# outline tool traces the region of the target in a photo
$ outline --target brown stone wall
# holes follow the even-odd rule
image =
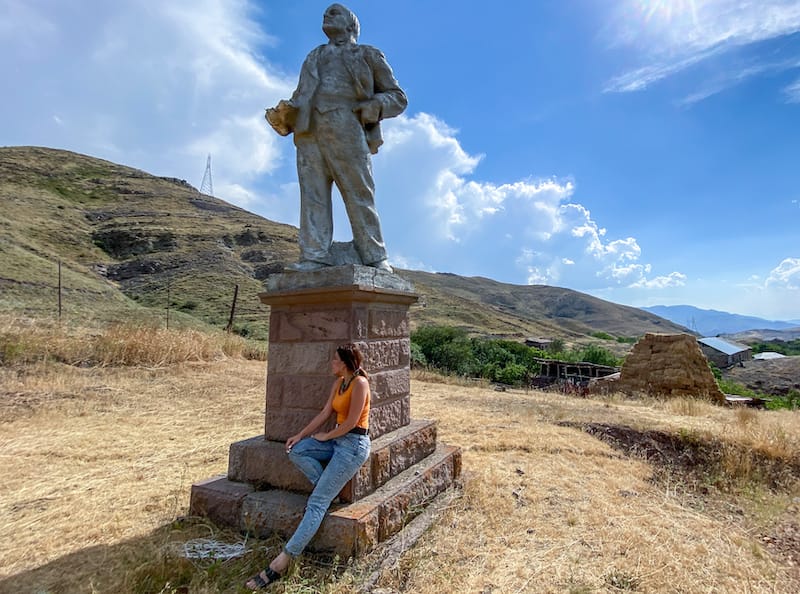
[[[627,357],[621,371],[618,386],[622,392],[633,393],[643,393],[665,396],[684,396],[708,398],[720,404],[724,403],[725,399],[716,382],[696,339],[688,334],[660,334],[648,333],[640,341],[635,344],[632,351]]]
[[[407,308],[417,299],[414,294],[380,293],[356,288],[333,294],[328,291],[302,290],[262,296],[262,301],[271,305],[266,401],[265,432],[266,439],[282,442],[305,426],[323,407],[334,382],[330,369],[330,362],[337,346],[350,341],[357,344],[365,356],[364,367],[370,375],[371,396],[370,434],[373,439],[410,423],[410,330]]]

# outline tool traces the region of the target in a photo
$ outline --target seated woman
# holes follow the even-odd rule
[[[367,459],[370,453],[370,439],[368,435],[368,424],[370,405],[370,389],[366,373],[361,367],[363,355],[354,344],[347,344],[337,348],[331,363],[332,372],[337,376],[324,408],[298,433],[288,438],[286,442],[286,450],[290,459],[305,475],[314,486],[301,522],[281,553],[270,562],[269,566],[246,582],[246,587],[253,590],[263,588],[279,579],[290,563],[291,559],[300,555],[317,531],[331,502]],[[337,418],[337,426],[329,432],[318,432],[335,411]]]

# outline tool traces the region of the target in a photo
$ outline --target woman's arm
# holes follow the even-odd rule
[[[332,387],[326,403],[322,410],[298,433],[288,438],[286,442],[286,447],[287,451],[294,446],[298,442],[305,437],[311,435],[325,423],[329,419],[333,412],[332,404],[333,398],[338,387],[340,380],[337,379]]]
[[[315,439],[322,441],[326,441],[344,435],[356,426],[366,403],[367,396],[369,388],[368,380],[362,376],[359,376],[353,380],[355,383],[351,396],[350,405],[345,421],[330,431],[318,433],[314,435]]]

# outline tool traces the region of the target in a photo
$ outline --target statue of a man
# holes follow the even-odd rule
[[[308,271],[339,263],[331,252],[333,231],[331,184],[335,184],[342,196],[353,232],[353,244],[359,263],[391,272],[382,235],[374,198],[375,193],[370,154],[375,154],[382,143],[379,121],[399,115],[407,107],[407,100],[382,52],[374,47],[356,44],[361,26],[355,14],[341,4],[333,4],[324,12],[322,29],[330,41],[310,51],[302,67],[297,88],[289,101],[283,100],[274,108],[267,109],[265,118],[280,135],[287,135],[293,131],[301,198],[299,244],[302,259],[289,268],[298,271]]]

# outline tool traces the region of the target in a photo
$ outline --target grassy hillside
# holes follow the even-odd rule
[[[647,332],[686,332],[685,328],[637,308],[619,305],[572,290],[544,285],[511,285],[480,277],[465,277],[444,273],[435,274],[403,270],[402,274],[414,282],[418,292],[424,295],[424,312],[419,315],[429,323],[461,325],[472,331],[478,332],[491,327],[490,333],[506,336],[538,336],[582,339],[594,333],[604,332],[616,337],[638,337]]]
[[[82,323],[145,320],[186,326],[209,325],[219,328],[227,323],[235,286],[240,285],[235,326],[240,333],[262,339],[267,337],[268,311],[257,299],[263,280],[297,258],[297,228],[271,221],[204,194],[182,180],[152,176],[142,171],[66,151],[31,147],[0,147],[0,313],[54,318],[58,310],[58,261],[62,269],[62,305],[65,319]],[[566,289],[544,286],[514,286],[487,279],[399,270],[399,274],[413,281],[423,299],[411,312],[414,326],[435,323],[460,326],[475,334],[521,337],[538,335],[578,342],[590,340],[592,333],[603,332],[616,337],[634,337],[649,331],[680,331],[684,328],[638,309],[621,306]]]
[[[220,327],[226,324],[236,283],[240,286],[238,321],[251,333],[265,337],[266,309],[260,307],[256,294],[263,289],[259,277],[282,268],[282,262],[296,257],[296,230],[290,226],[274,223],[212,197],[204,196],[184,181],[158,177],[112,163],[64,151],[27,147],[0,149],[0,196],[4,206],[0,220],[2,309],[38,316],[55,314],[57,303],[57,261],[62,260],[63,308],[69,318],[109,320],[121,317],[165,318],[168,306],[176,323],[204,322]]]

